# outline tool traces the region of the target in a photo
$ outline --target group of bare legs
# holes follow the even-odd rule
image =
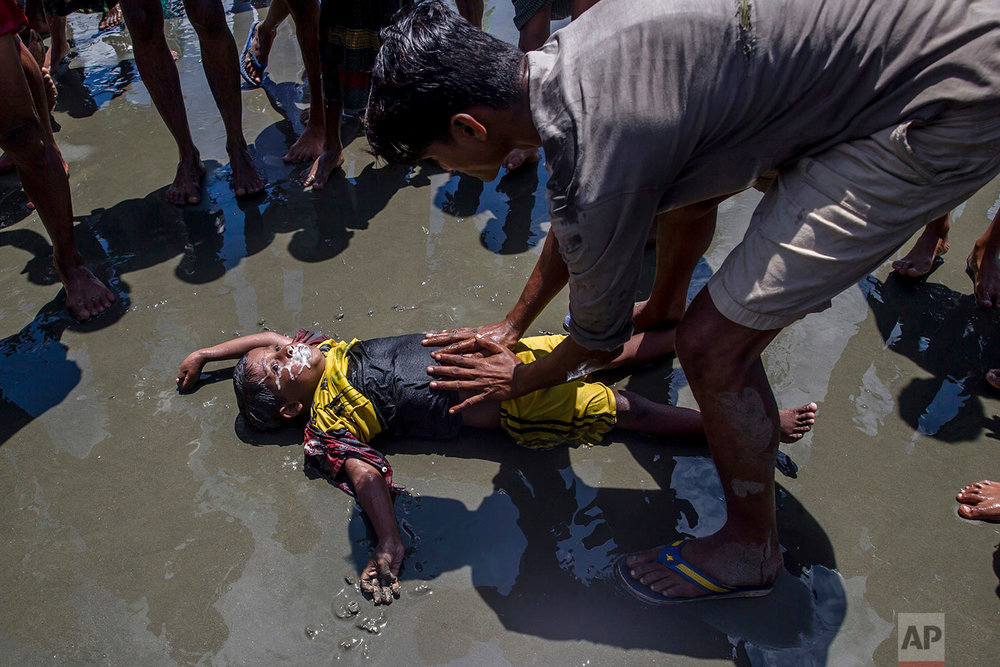
[[[1000,228],[1000,210],[986,230],[976,241],[966,260],[966,270],[973,283],[973,290],[978,304],[983,307],[1000,307]],[[947,215],[936,219],[927,225],[915,244],[905,256],[892,264],[893,270],[902,275],[917,278],[928,274],[934,266],[934,262],[949,250],[950,219]],[[1000,484],[989,480],[983,480],[966,486],[955,496],[960,504],[958,511],[962,517],[969,519],[1000,522]],[[1000,369],[990,369],[986,374],[987,383],[1000,390]]]

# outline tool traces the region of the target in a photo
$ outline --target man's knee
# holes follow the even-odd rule
[[[222,6],[220,0],[195,0],[185,3],[189,20],[201,39],[210,38],[229,31]]]
[[[121,0],[122,11],[125,18],[126,24],[134,42],[141,43],[147,43],[158,38],[163,39],[163,21],[162,10],[158,1],[154,0],[155,4],[151,5],[148,0]]]

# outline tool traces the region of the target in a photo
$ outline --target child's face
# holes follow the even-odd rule
[[[287,345],[278,345],[255,348],[248,353],[247,363],[254,377],[272,392],[287,402],[299,402],[305,405],[311,404],[314,393],[323,375],[325,368],[325,358],[318,348],[302,344],[292,343]]]

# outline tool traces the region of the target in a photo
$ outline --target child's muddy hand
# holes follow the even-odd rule
[[[182,363],[177,375],[176,382],[179,390],[184,391],[191,389],[196,385],[200,377],[202,368],[204,364],[198,351],[188,356]]]
[[[361,575],[360,587],[363,593],[370,594],[375,604],[391,604],[394,598],[399,598],[400,588],[398,576],[402,558],[401,553],[395,558],[389,553],[378,548],[368,562]]]

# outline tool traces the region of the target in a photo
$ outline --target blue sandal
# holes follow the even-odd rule
[[[721,584],[694,567],[680,556],[680,550],[689,539],[681,539],[664,547],[654,561],[664,565],[705,590],[707,594],[695,597],[674,597],[666,596],[653,590],[632,577],[625,556],[618,560],[616,567],[619,577],[626,590],[635,597],[649,604],[658,605],[668,605],[695,601],[764,596],[772,591],[773,586],[757,587],[735,587]]]
[[[252,52],[252,43],[259,25],[261,21],[257,20],[251,25],[245,45],[241,53],[240,60],[240,72],[243,79],[253,88],[260,88],[263,83],[267,61],[259,62]],[[247,65],[248,55],[251,62],[261,73],[261,81],[258,82],[253,79],[247,69]]]

